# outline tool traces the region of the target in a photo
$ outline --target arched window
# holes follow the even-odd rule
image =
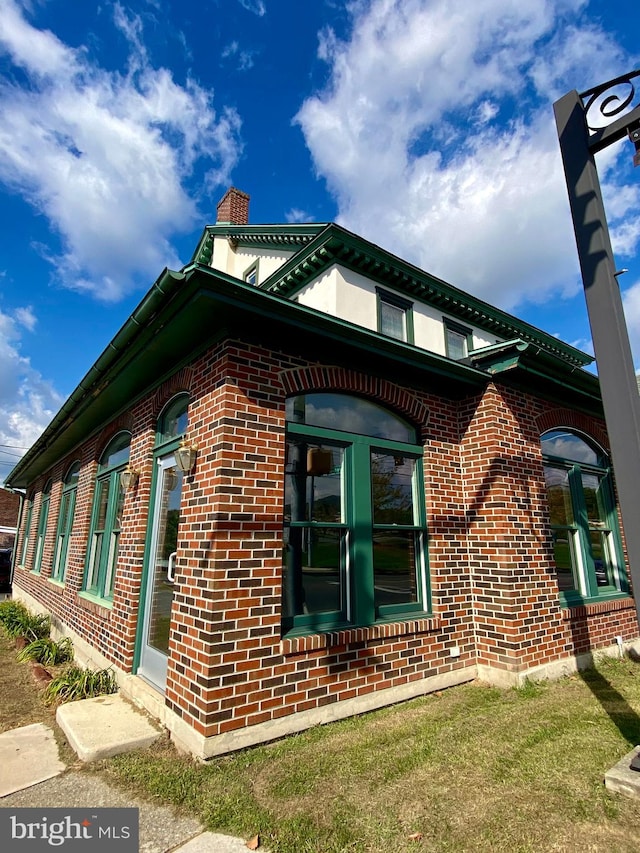
[[[546,487],[558,584],[567,601],[619,593],[625,588],[625,581],[610,470],[605,452],[591,440],[567,429],[554,429],[544,434],[541,439]]]
[[[283,594],[283,630],[327,630],[346,625],[366,625],[391,619],[412,618],[428,609],[425,512],[422,465],[423,448],[417,443],[416,429],[394,413],[366,399],[334,393],[298,395],[286,401],[287,445],[285,492],[285,537],[286,557]]]
[[[103,599],[111,600],[113,596],[114,579],[119,547],[122,512],[124,503],[124,493],[119,476],[129,459],[131,435],[127,432],[120,432],[112,439],[100,458],[93,505],[89,552],[85,576],[84,591]]]
[[[188,412],[189,398],[188,394],[184,393],[171,399],[164,408],[158,420],[156,435],[156,446],[165,444],[183,436],[186,432],[188,419]]]
[[[63,582],[65,577],[69,542],[73,525],[77,488],[80,470],[80,462],[77,461],[71,465],[64,479],[58,522],[52,573],[52,579]]]
[[[50,495],[52,486],[52,481],[48,480],[43,489],[41,500],[38,524],[36,538],[36,548],[33,571],[39,573],[42,566],[42,559],[48,519],[50,499]]]

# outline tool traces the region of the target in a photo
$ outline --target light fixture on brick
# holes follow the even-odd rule
[[[123,490],[128,491],[136,486],[139,476],[139,472],[134,469],[128,464],[127,467],[120,473],[120,482]]]
[[[197,445],[188,443],[184,440],[175,452],[175,459],[178,469],[184,473],[189,473],[193,468],[195,464],[197,452]]]

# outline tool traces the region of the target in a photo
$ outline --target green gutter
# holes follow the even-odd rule
[[[185,278],[184,274],[165,269],[141,302],[62,406],[42,434],[9,474],[7,484],[19,477],[23,469],[46,448],[59,431],[74,419],[74,414],[80,405],[100,392],[101,381],[107,371],[120,357],[137,334],[140,328],[149,323],[165,300],[171,297],[182,284]]]

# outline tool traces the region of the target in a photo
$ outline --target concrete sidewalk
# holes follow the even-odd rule
[[[133,807],[139,809],[140,833],[139,853],[246,853],[247,847],[242,839],[206,832],[196,819],[179,815],[173,808],[133,799],[127,794],[105,782],[100,775],[66,767],[59,757],[57,744],[52,729],[42,724],[36,724],[0,734],[0,807],[8,808],[27,807],[101,808],[106,807]],[[105,758],[124,751],[148,747],[162,732],[142,713],[116,694],[64,704],[58,709],[57,720],[70,744],[83,762]]]

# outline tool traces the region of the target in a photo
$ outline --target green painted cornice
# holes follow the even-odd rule
[[[331,222],[271,276],[261,284],[261,288],[290,298],[333,264],[346,267],[388,287],[440,309],[449,316],[458,319],[490,333],[507,338],[520,338],[538,345],[576,366],[583,366],[592,362],[593,358],[547,333],[460,290]]]
[[[322,223],[313,224],[269,225],[248,225],[242,226],[230,224],[223,224],[206,226],[191,259],[191,263],[209,264],[213,253],[213,241],[215,237],[222,237],[227,239],[235,246],[252,247],[258,249],[271,248],[297,251],[313,239],[327,225]]]
[[[504,382],[551,399],[572,405],[602,417],[603,413],[598,377],[533,343],[515,339],[472,351],[465,361],[493,376],[495,381]]]

